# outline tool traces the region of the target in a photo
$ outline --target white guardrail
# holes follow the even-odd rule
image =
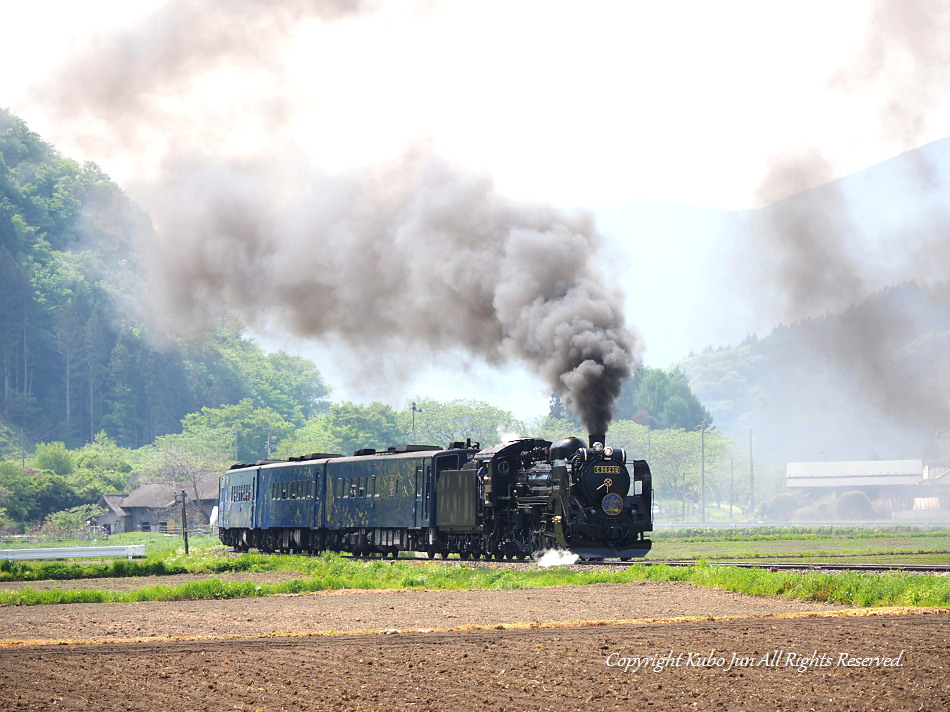
[[[130,560],[134,557],[145,557],[145,545],[126,545],[119,546],[80,547],[62,548],[27,549],[0,549],[0,560],[24,560],[47,559],[80,558],[118,557],[125,556]]]

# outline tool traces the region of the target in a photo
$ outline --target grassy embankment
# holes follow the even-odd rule
[[[617,570],[573,570],[561,567],[517,570],[504,566],[479,568],[460,561],[455,565],[425,563],[413,560],[385,561],[359,561],[330,553],[315,557],[250,554],[229,557],[214,549],[215,540],[208,537],[194,540],[189,557],[167,539],[153,543],[145,560],[82,563],[61,561],[31,564],[4,562],[0,565],[0,581],[19,581],[130,576],[157,576],[186,573],[208,575],[206,579],[178,586],[151,585],[127,593],[94,589],[38,591],[30,588],[0,592],[0,604],[25,605],[52,603],[206,599],[262,596],[339,589],[425,588],[430,589],[504,589],[639,581],[679,581],[756,595],[777,595],[814,601],[845,603],[863,606],[950,606],[950,577],[910,574],[785,572],[717,567],[706,562],[690,567],[636,564]],[[932,550],[933,543],[941,546],[948,533],[888,531],[870,532],[775,531],[750,534],[740,543],[751,551],[783,541],[789,551],[806,543],[831,539],[839,552],[855,539],[887,552],[886,547],[906,538],[917,546]],[[728,529],[721,537],[704,532],[683,532],[679,538],[664,532],[655,549],[681,546],[683,559],[717,553],[737,534]],[[257,572],[287,571],[300,576],[282,583],[223,580],[213,575],[238,572]]]

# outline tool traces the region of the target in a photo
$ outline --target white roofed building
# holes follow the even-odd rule
[[[859,490],[865,492],[871,499],[888,500],[892,512],[924,510],[945,511],[950,523],[950,467],[939,465],[926,465],[919,459],[904,460],[837,461],[827,462],[806,462],[788,463],[786,467],[786,485],[791,490],[808,490],[817,498],[829,493]]]
[[[862,489],[873,487],[917,486],[923,478],[923,462],[919,460],[874,460],[866,461],[809,462],[788,463],[786,471],[787,487],[792,488],[804,487]]]

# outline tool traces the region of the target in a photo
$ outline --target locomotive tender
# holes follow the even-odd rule
[[[592,435],[588,447],[576,437],[554,442],[523,437],[479,451],[478,443],[456,442],[445,449],[421,445],[394,446],[381,454],[372,449],[358,451],[351,457],[319,453],[283,461],[234,466],[220,477],[218,515],[220,541],[240,551],[254,548],[267,552],[314,552],[326,550],[397,556],[400,551],[426,552],[429,556],[457,554],[462,558],[522,558],[551,549],[569,550],[584,559],[644,557],[652,545],[645,533],[652,530],[652,490],[650,469],[645,461],[634,460],[628,469],[625,450],[603,446],[604,435]]]

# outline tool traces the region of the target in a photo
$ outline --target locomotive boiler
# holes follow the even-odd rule
[[[625,450],[605,446],[603,435],[593,435],[587,444],[573,437],[554,442],[524,437],[483,449],[471,441],[453,443],[446,448],[420,445],[394,446],[383,452],[362,449],[352,456],[318,453],[286,461],[236,465],[221,477],[219,492],[219,534],[223,543],[239,550],[313,552],[325,550],[396,556],[401,551],[425,552],[430,556],[457,554],[462,558],[524,558],[551,549],[567,550],[587,559],[643,557],[650,549],[652,489],[650,469],[644,460],[627,461]]]

